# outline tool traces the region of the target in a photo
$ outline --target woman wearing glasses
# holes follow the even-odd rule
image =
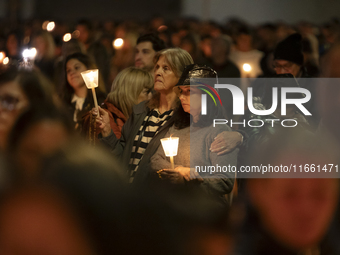
[[[45,78],[39,73],[35,71],[30,71],[11,69],[0,74],[0,151],[6,149],[7,145],[7,138],[12,127],[17,118],[22,112],[28,108],[42,107],[53,104],[52,86],[46,78]]]

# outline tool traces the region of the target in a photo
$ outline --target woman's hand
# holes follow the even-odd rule
[[[103,137],[106,137],[110,135],[111,131],[110,120],[108,112],[105,111],[105,110],[98,106],[99,112],[100,112],[100,116],[98,116],[98,112],[96,108],[93,108],[91,111],[92,115],[97,116],[96,119],[97,126],[101,133]]]
[[[184,183],[184,179],[182,175],[177,171],[172,169],[162,169],[157,172],[162,180],[170,181],[171,183],[182,184]]]
[[[233,131],[224,131],[222,132],[216,136],[214,141],[211,145],[210,150],[217,153],[217,155],[221,155],[233,151],[238,146],[242,143],[243,137],[239,132]]]
[[[185,167],[179,166],[180,167],[176,167],[174,170],[170,169],[165,169],[158,171],[158,173],[162,179],[169,179],[171,182],[176,183],[183,183],[185,178],[186,181],[194,180],[192,179],[197,179],[201,181],[204,180],[197,174],[199,173],[191,172],[189,167]]]

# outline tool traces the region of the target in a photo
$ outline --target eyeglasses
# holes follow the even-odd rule
[[[13,111],[16,107],[19,101],[19,99],[12,96],[6,95],[4,96],[0,96],[0,106],[5,110],[9,111]]]
[[[292,67],[294,63],[290,62],[291,63],[288,63],[284,65],[276,65],[278,64],[273,65],[273,69],[278,70],[282,69],[286,71],[290,71],[290,70]]]

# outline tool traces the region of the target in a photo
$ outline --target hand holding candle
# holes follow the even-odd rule
[[[96,108],[98,112],[98,116],[99,116],[99,112],[97,99],[96,95],[95,88],[98,87],[98,69],[92,69],[94,70],[89,70],[82,72],[81,73],[81,74],[88,89],[92,89],[92,91],[95,107]]]
[[[166,156],[171,158],[170,159],[172,169],[174,169],[174,162],[173,157],[177,155],[179,139],[178,137],[172,137],[170,136],[169,138],[165,138],[161,139],[162,146]]]

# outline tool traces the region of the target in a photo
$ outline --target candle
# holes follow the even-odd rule
[[[37,50],[34,48],[29,48],[31,49],[27,49],[23,50],[22,54],[24,62],[23,63],[23,67],[28,69],[32,69],[34,64],[34,60],[37,54]]]
[[[7,65],[9,62],[9,58],[7,57],[5,57],[3,61],[3,65]]]
[[[70,41],[72,37],[73,36],[69,33],[66,33],[63,37],[63,41],[66,42]]]
[[[81,74],[88,89],[91,89],[92,91],[94,102],[98,112],[98,116],[99,116],[99,112],[95,88],[98,87],[98,73],[99,73],[98,69],[92,69],[94,70],[89,70],[82,72],[81,73]]]
[[[122,48],[124,44],[124,40],[122,38],[118,38],[114,40],[113,43],[113,47],[117,50],[121,49]]]
[[[174,169],[174,162],[173,157],[177,155],[179,139],[178,137],[172,137],[170,136],[169,138],[165,138],[161,139],[162,146],[166,156],[171,158],[170,159],[172,169]]]
[[[0,63],[2,63],[6,56],[7,55],[3,52],[0,52]]]
[[[243,70],[248,73],[250,73],[250,72],[252,69],[251,65],[247,63],[246,62],[243,66]]]

